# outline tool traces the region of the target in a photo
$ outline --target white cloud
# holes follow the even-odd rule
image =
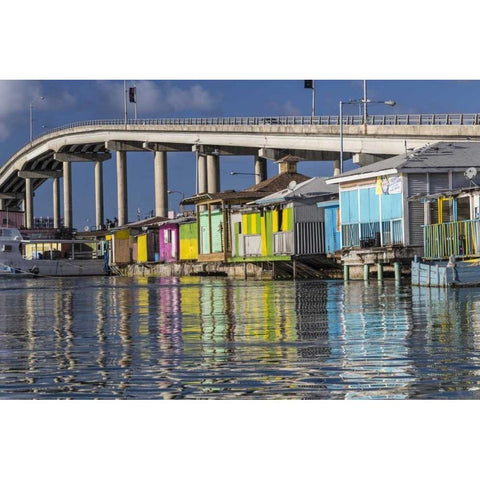
[[[173,86],[167,84],[163,85],[159,82],[153,81],[136,81],[137,93],[137,110],[139,118],[151,117],[155,117],[195,110],[202,112],[213,112],[219,109],[220,103],[220,97],[213,94],[200,85],[194,85],[184,88]],[[100,81],[96,82],[101,105],[103,106],[114,115],[119,115],[123,113],[124,95],[123,82]],[[127,82],[127,88],[132,86],[132,82]],[[132,105],[128,104],[129,112],[131,112]]]
[[[281,103],[275,102],[271,102],[267,105],[268,109],[276,114],[280,115],[295,116],[306,115],[306,113],[302,111],[289,100],[285,100],[287,101]]]
[[[23,124],[27,129],[29,105],[33,101],[36,109],[43,110],[56,110],[68,107],[73,107],[76,103],[75,97],[71,94],[63,90],[47,96],[45,93],[40,81],[0,81],[0,140],[6,140],[11,134],[14,129]],[[46,97],[44,101],[40,100],[42,96]]]

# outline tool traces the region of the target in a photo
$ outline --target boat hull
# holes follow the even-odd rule
[[[2,265],[0,269],[0,277],[13,276],[18,277],[22,276],[33,277],[55,276],[53,277],[76,276],[83,276],[104,275],[104,261],[92,259],[86,260],[62,260],[41,260],[37,261],[27,260],[23,260]]]
[[[424,286],[446,288],[451,288],[480,286],[480,263],[474,262],[456,262],[454,266],[450,266],[445,262],[434,262],[430,263],[417,261],[413,261],[411,269],[411,283],[415,286]]]

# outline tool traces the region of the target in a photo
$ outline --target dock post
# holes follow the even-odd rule
[[[349,265],[344,265],[344,281],[349,281]]]
[[[400,282],[401,274],[401,266],[400,262],[395,262],[394,265],[395,282]]]
[[[378,282],[383,282],[383,265],[382,263],[378,263],[377,266],[377,276]]]
[[[367,281],[368,281],[369,277],[369,266],[370,265],[366,264],[364,266],[364,280]]]

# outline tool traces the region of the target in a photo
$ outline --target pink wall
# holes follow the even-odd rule
[[[8,227],[19,228],[23,225],[24,219],[24,213],[16,211],[12,212],[13,211],[0,210],[0,227]]]
[[[165,225],[161,225],[159,229],[159,261],[168,262],[172,262],[178,260],[179,256],[179,224],[167,224]]]

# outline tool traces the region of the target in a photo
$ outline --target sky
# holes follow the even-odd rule
[[[303,79],[293,80],[127,80],[127,86],[137,86],[137,118],[305,115],[311,114],[312,91],[304,88]],[[74,122],[99,119],[122,119],[124,114],[123,80],[0,80],[0,163],[5,163],[15,151],[21,148],[29,139],[29,105],[33,101],[33,135],[38,136],[53,128]],[[370,105],[370,114],[443,113],[480,113],[480,80],[368,80],[368,97],[372,100],[395,100],[397,106]],[[149,216],[154,207],[153,156],[151,152],[138,153],[128,152],[128,196],[130,221]],[[74,225],[81,229],[95,224],[93,163],[75,163],[72,168],[73,176],[73,209]],[[363,80],[329,80],[315,79],[315,114],[320,115],[338,115],[338,101],[363,98]],[[189,196],[195,192],[195,157],[193,152],[168,153],[168,188]],[[242,189],[252,185],[254,178],[250,175],[230,175],[231,171],[253,173],[253,156],[222,156],[220,160],[221,189]],[[116,173],[114,157],[104,164],[104,186],[105,216],[109,218],[116,216]],[[45,182],[35,193],[34,206],[35,216],[52,216],[51,182]],[[299,172],[311,176],[328,176],[332,174],[332,164],[325,162],[301,162],[298,167]],[[170,209],[177,211],[181,193],[174,193],[169,196]],[[344,114],[358,114],[358,106],[344,106]],[[268,161],[268,176],[277,174],[277,166]],[[128,117],[134,119],[134,104],[129,104]]]

